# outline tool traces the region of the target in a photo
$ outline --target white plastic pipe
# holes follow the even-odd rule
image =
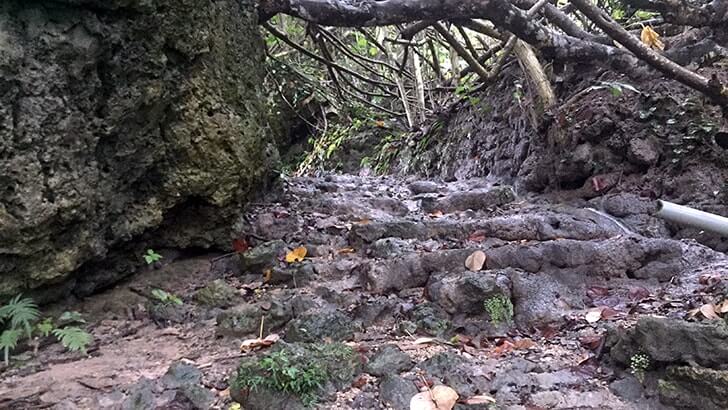
[[[687,225],[716,233],[724,236],[728,236],[728,218],[721,216],[701,211],[688,207],[661,200],[657,200],[657,210],[656,215],[666,220],[680,224]]]

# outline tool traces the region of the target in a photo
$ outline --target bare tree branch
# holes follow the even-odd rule
[[[724,107],[728,107],[728,87],[720,83],[717,78],[708,79],[681,66],[654,51],[624,29],[603,11],[590,3],[589,0],[572,0],[572,4],[608,35],[628,49],[651,66],[665,75],[705,94]]]

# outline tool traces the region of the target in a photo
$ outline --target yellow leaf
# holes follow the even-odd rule
[[[486,259],[486,254],[481,251],[476,251],[469,255],[466,259],[465,264],[466,268],[473,272],[480,271],[483,267],[485,263]]]
[[[307,253],[307,249],[305,247],[301,246],[296,248],[287,254],[285,258],[285,261],[289,263],[298,262],[303,261]]]
[[[263,272],[264,276],[264,283],[266,283],[270,282],[272,275],[272,271],[273,270],[269,269]]]
[[[649,26],[645,26],[641,32],[641,41],[651,48],[659,50],[664,50],[664,43],[660,39],[660,35],[653,29]]]

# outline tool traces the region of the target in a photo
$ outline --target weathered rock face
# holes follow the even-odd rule
[[[252,0],[5,0],[0,5],[0,297],[64,281],[80,268],[90,271],[88,261],[99,261],[121,244],[204,247],[228,242],[227,229],[234,210],[255,190],[278,157],[268,129],[266,110],[262,105],[263,53]],[[116,279],[108,273],[100,283],[77,282],[87,291]]]

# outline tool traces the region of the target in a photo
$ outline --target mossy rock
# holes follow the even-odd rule
[[[291,410],[309,407],[321,401],[334,392],[348,386],[361,371],[362,366],[360,357],[353,349],[341,343],[320,344],[308,343],[299,343],[289,344],[282,342],[271,351],[259,357],[247,357],[242,360],[237,370],[232,376],[230,382],[231,397],[249,410],[268,410],[272,409]]]
[[[233,305],[238,294],[237,290],[221,279],[217,279],[195,293],[194,300],[198,303],[205,306],[225,308]]]
[[[269,306],[264,309],[262,304],[249,304],[234,308],[220,313],[216,318],[217,332],[222,335],[238,337],[244,337],[258,334],[260,330],[261,317],[265,317],[264,328],[266,332],[275,330],[286,324],[291,318],[293,314],[292,308],[289,304],[276,301],[271,301]]]
[[[658,391],[662,403],[681,409],[720,410],[728,408],[728,371],[696,367],[681,366],[669,368],[665,377],[658,382]]]

